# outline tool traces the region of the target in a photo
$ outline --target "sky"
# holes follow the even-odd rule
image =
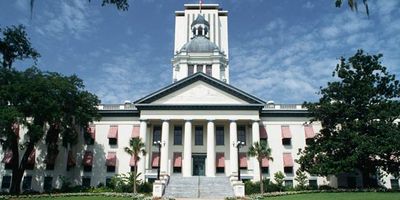
[[[349,57],[355,54],[358,48],[370,54],[383,53],[382,63],[393,74],[400,78],[400,0],[369,0],[370,14],[369,19],[359,0],[359,12],[351,12],[346,4],[341,8],[336,8],[333,1],[315,0],[203,0],[204,3],[218,3],[228,13],[230,64],[230,84],[266,101],[272,100],[276,103],[302,103],[306,101],[317,101],[319,88],[326,86],[327,82],[333,80],[332,73],[340,57]],[[197,0],[130,0],[129,11],[119,11],[113,6],[102,7],[99,0],[36,0],[31,18],[29,0],[2,0],[0,4],[0,27],[21,24],[25,25],[33,47],[42,54],[36,65],[42,70],[59,72],[66,75],[76,74],[83,80],[87,90],[96,94],[103,103],[121,104],[126,100],[134,101],[146,95],[172,83],[172,69],[171,60],[173,56],[174,34],[174,11],[184,9],[184,3],[197,3]],[[14,64],[17,69],[22,70],[33,64],[28,62]]]

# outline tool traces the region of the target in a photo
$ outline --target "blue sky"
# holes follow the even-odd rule
[[[221,7],[229,11],[230,80],[233,85],[265,100],[273,100],[277,103],[301,103],[305,101],[315,101],[319,98],[316,92],[330,80],[334,68],[341,56],[350,57],[360,48],[371,54],[383,53],[383,64],[387,66],[390,72],[400,77],[400,0],[369,0],[371,14],[369,20],[361,7],[359,13],[351,12],[346,5],[340,9],[334,8],[334,1],[318,0],[309,1],[277,0],[205,0],[205,3],[219,3]],[[40,69],[60,72],[67,75],[76,74],[83,79],[87,89],[99,96],[103,103],[122,103],[126,100],[135,100],[172,82],[172,72],[171,59],[173,55],[174,23],[174,10],[183,10],[183,3],[196,3],[198,0],[131,0],[129,11],[117,11],[113,6],[101,7],[100,0],[87,1],[83,0],[36,0],[32,20],[30,17],[29,0],[0,1],[0,27],[16,24],[25,24],[33,45],[42,55],[37,65]],[[22,70],[28,63],[17,63],[15,67]]]

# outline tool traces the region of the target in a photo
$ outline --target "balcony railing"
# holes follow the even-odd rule
[[[306,110],[306,108],[301,104],[267,104],[264,108],[264,110]]]
[[[135,109],[135,106],[133,104],[129,103],[125,104],[103,104],[98,106],[98,109],[101,110],[131,110]]]

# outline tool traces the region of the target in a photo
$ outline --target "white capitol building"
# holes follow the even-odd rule
[[[285,185],[296,185],[295,172],[301,167],[295,161],[298,157],[297,153],[306,146],[307,139],[313,138],[322,127],[318,122],[308,125],[307,110],[300,105],[286,104],[276,104],[272,101],[266,102],[229,84],[229,75],[230,67],[239,67],[229,65],[228,31],[228,11],[222,10],[218,4],[204,4],[200,13],[198,4],[184,4],[185,11],[175,11],[175,39],[174,56],[172,60],[172,77],[173,83],[138,100],[121,104],[105,104],[98,107],[102,117],[100,121],[95,121],[91,127],[91,135],[87,137],[81,136],[79,143],[71,152],[61,147],[58,156],[53,158],[47,154],[44,141],[37,145],[35,153],[31,155],[29,161],[32,166],[25,172],[22,189],[44,190],[61,187],[61,177],[67,177],[75,184],[90,186],[96,186],[101,183],[105,184],[116,174],[131,172],[134,161],[124,150],[132,137],[140,137],[145,144],[147,153],[138,163],[138,171],[142,180],[153,181],[157,178],[158,168],[162,176],[169,175],[171,183],[186,177],[203,176],[216,179],[223,177],[229,180],[237,176],[239,168],[243,180],[259,180],[258,160],[247,156],[248,147],[256,141],[266,140],[272,150],[273,161],[263,160],[262,167],[263,176],[272,180],[274,173],[280,171],[285,173]],[[310,185],[329,185],[335,187],[362,186],[362,180],[358,174],[343,174],[338,176],[321,177],[308,175]],[[10,162],[7,152],[2,152],[3,157],[0,169],[3,191],[7,190],[11,181],[11,170],[7,168],[7,162]],[[388,188],[394,183],[392,176],[387,176],[381,184]],[[244,142],[239,153],[236,145],[238,141]],[[161,153],[153,143],[161,142]],[[26,129],[20,127],[21,138]]]

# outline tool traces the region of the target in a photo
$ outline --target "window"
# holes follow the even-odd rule
[[[390,180],[391,184],[391,189],[395,190],[399,190],[399,180],[397,179],[392,179]]]
[[[196,126],[195,129],[195,145],[203,145],[203,127],[201,126]]]
[[[313,138],[307,138],[306,141],[306,145],[310,145],[313,140]]]
[[[261,172],[264,174],[269,174],[269,167],[261,167]]]
[[[50,177],[48,176],[44,178],[44,185],[43,187],[44,191],[48,191],[52,190],[52,183],[53,177]]]
[[[159,126],[155,126],[153,130],[153,143],[159,141],[161,141],[161,127]]]
[[[293,180],[285,180],[284,183],[285,187],[289,188],[293,188]]]
[[[107,166],[107,172],[115,172],[116,168],[115,166]]]
[[[288,146],[292,145],[291,144],[291,138],[283,138],[282,140],[282,144]]]
[[[4,189],[9,189],[11,184],[11,176],[3,176],[1,188]]]
[[[12,164],[13,161],[10,161],[10,163],[5,163],[5,169],[8,170],[12,170],[13,169]]]
[[[246,144],[246,131],[245,126],[238,126],[237,131],[237,137],[238,141],[244,142],[245,146]]]
[[[179,167],[173,167],[173,173],[181,173],[181,169],[183,168]]]
[[[46,170],[54,170],[55,166],[55,164],[53,163],[47,163],[46,166]]]
[[[89,188],[91,185],[91,178],[89,177],[83,177],[82,180],[82,187],[87,188]]]
[[[92,170],[92,166],[84,166],[84,167],[83,171],[86,172],[91,172]]]
[[[313,189],[318,189],[318,187],[317,180],[313,179],[315,180],[309,180],[309,187]]]
[[[182,145],[182,127],[180,126],[175,126],[174,129],[174,145]]]
[[[216,129],[216,145],[224,145],[224,127],[222,126],[217,126]]]
[[[109,145],[117,145],[118,139],[118,125],[110,125],[108,136],[107,136],[109,140]]]
[[[117,145],[117,138],[109,138],[109,145]]]
[[[293,167],[284,167],[284,173],[289,174],[293,174]]]
[[[107,177],[106,180],[106,185],[105,183],[106,187],[110,188],[108,187],[111,187],[112,182],[111,184],[112,180],[112,178],[111,177]]]
[[[210,76],[212,76],[212,66],[210,65],[206,65],[206,74]]]
[[[197,65],[196,69],[197,67],[196,71],[197,70],[196,72],[203,72],[203,65]]]
[[[84,141],[86,145],[93,145],[95,140],[95,126],[89,126],[86,133],[84,135]]]
[[[188,76],[192,75],[194,72],[194,65],[188,65]]]
[[[224,169],[226,168],[223,167],[217,167],[216,169],[216,173],[225,173]]]
[[[32,176],[24,176],[24,178],[22,184],[22,189],[25,190],[31,189]]]

